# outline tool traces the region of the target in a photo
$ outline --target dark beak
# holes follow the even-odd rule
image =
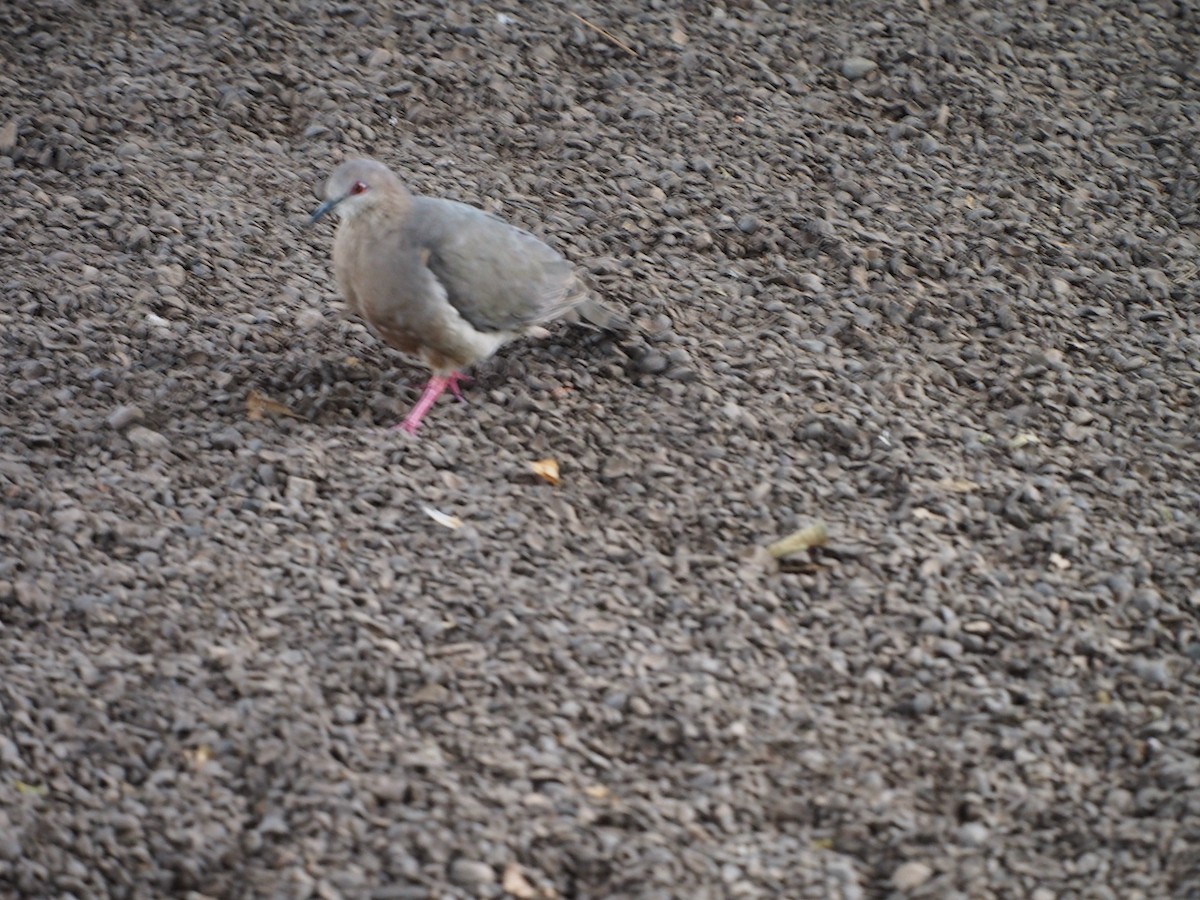
[[[313,212],[308,223],[310,226],[315,224],[336,207],[342,198],[329,199],[320,204]]]

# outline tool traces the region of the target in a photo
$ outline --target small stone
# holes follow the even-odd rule
[[[797,276],[797,285],[800,289],[814,293],[819,293],[824,292],[825,286],[821,278],[817,275],[813,273],[803,273]]]
[[[169,440],[162,434],[142,426],[134,426],[127,431],[126,435],[132,444],[144,450],[157,450],[169,446]]]
[[[124,244],[127,249],[140,249],[148,245],[152,239],[152,233],[148,227],[143,224],[139,224],[132,227],[129,231],[125,239]]]
[[[657,351],[652,350],[646,353],[637,363],[637,367],[638,371],[648,374],[659,374],[663,372],[668,368],[669,362],[665,355]]]
[[[874,61],[864,57],[858,56],[853,56],[845,59],[842,63],[841,70],[843,75],[850,80],[859,80],[867,75],[878,67]]]
[[[906,891],[915,889],[926,883],[933,876],[933,870],[928,864],[918,861],[911,861],[903,864],[895,870],[891,878],[891,883],[897,890]]]
[[[386,66],[391,61],[392,57],[391,52],[384,48],[377,48],[370,53],[366,63],[368,67],[374,68]]]
[[[958,830],[958,840],[962,846],[975,848],[983,846],[990,836],[990,831],[987,826],[980,822],[969,822],[961,826]]]
[[[934,709],[935,703],[934,699],[930,693],[921,693],[914,697],[911,702],[910,707],[912,714],[918,716],[923,716],[929,714]]]
[[[1132,602],[1135,608],[1144,614],[1151,615],[1157,613],[1161,606],[1161,595],[1155,588],[1142,588],[1135,592]]]
[[[962,644],[957,641],[949,639],[942,639],[937,642],[935,646],[935,653],[939,656],[951,659],[957,659],[961,657],[964,651]]]
[[[120,431],[143,419],[143,413],[140,408],[134,405],[122,405],[115,408],[106,419],[106,424],[114,430]]]
[[[186,273],[183,267],[177,264],[159,266],[156,272],[159,279],[160,283],[177,288],[183,286],[186,281]]]
[[[494,882],[496,877],[492,867],[483,862],[462,858],[453,861],[449,868],[449,876],[451,881],[461,886],[490,884]]]
[[[1133,671],[1142,679],[1153,684],[1162,686],[1171,682],[1170,670],[1165,662],[1160,660],[1137,659],[1132,664]]]
[[[241,445],[243,439],[241,434],[235,426],[228,426],[212,436],[212,446],[216,449],[230,450],[235,449]]]
[[[0,823],[5,827],[0,827],[0,859],[8,861],[16,861],[22,856],[23,848],[16,834],[11,831],[6,822]]]
[[[289,476],[285,493],[287,499],[298,501],[302,503],[309,503],[315,501],[317,494],[317,486],[314,481],[296,476]]]
[[[739,218],[737,222],[737,226],[740,231],[745,234],[753,234],[759,227],[759,222],[757,218],[751,215],[746,215]]]
[[[0,153],[6,153],[15,148],[17,142],[18,132],[18,124],[16,119],[11,119],[2,127],[0,127]]]

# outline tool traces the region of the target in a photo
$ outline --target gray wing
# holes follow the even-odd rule
[[[479,209],[457,202],[417,196],[414,200],[412,224],[417,243],[429,252],[427,265],[444,288],[449,302],[477,329],[489,331],[517,331],[564,314],[583,300],[586,293],[572,266],[566,259],[538,238]]]

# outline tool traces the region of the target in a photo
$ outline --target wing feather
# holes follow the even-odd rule
[[[450,304],[478,330],[513,333],[560,316],[581,302],[587,294],[572,265],[556,251],[535,236],[479,209],[451,201],[421,197],[414,199],[413,222],[419,243],[429,252],[427,265],[444,288]]]

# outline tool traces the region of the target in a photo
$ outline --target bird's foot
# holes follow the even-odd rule
[[[448,387],[453,395],[460,401],[466,403],[466,399],[463,395],[460,384],[468,384],[472,381],[472,377],[457,372],[453,372],[447,377]]]

